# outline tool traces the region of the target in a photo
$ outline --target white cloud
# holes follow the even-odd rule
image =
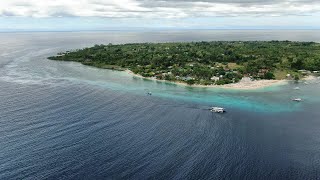
[[[313,0],[239,0],[168,0],[76,0],[57,0],[53,1],[35,0],[0,0],[0,16],[44,17],[64,17],[68,16],[87,17],[101,17],[124,18],[129,18],[133,17],[138,18],[172,18],[195,17],[228,16],[271,16],[294,15],[311,15],[320,11],[320,2]]]

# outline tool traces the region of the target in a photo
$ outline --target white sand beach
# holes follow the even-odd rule
[[[251,90],[264,88],[276,85],[281,85],[286,84],[289,82],[286,80],[257,80],[253,81],[248,78],[243,78],[240,82],[231,84],[219,85],[198,85],[200,84],[188,85],[187,83],[181,82],[175,82],[163,80],[158,80],[154,78],[150,78],[144,77],[138,74],[136,74],[129,70],[126,70],[127,73],[135,77],[152,80],[156,81],[169,82],[184,86],[196,87],[209,88],[219,88],[232,89]]]

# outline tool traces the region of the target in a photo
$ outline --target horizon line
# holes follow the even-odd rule
[[[0,28],[0,33],[9,33],[30,32],[110,32],[115,31],[124,32],[141,31],[139,32],[154,31],[192,31],[196,30],[201,31],[219,31],[223,30],[232,31],[246,30],[244,31],[258,30],[256,31],[263,30],[276,31],[276,30],[280,31],[287,30],[291,31],[306,30],[306,31],[311,30],[320,30],[320,28],[152,28],[138,27],[134,27],[136,28],[128,29],[119,28],[111,29],[89,29],[69,30],[35,30],[37,29],[31,30],[24,29],[12,30],[1,30]]]

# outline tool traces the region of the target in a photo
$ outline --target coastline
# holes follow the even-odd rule
[[[244,79],[237,83],[221,85],[198,85],[200,84],[188,85],[187,83],[174,81],[160,80],[153,78],[144,77],[138,74],[136,74],[131,71],[127,69],[127,70],[123,71],[130,75],[133,75],[131,76],[155,81],[164,82],[168,82],[183,86],[190,87],[209,88],[220,88],[225,89],[244,90],[253,90],[260,89],[272,86],[288,84],[288,80],[258,80],[252,81],[244,80]]]

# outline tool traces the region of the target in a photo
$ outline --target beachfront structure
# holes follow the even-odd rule
[[[311,74],[311,71],[305,70],[298,70],[298,72],[300,72],[302,74],[306,75],[307,74]]]
[[[220,78],[216,76],[214,76],[210,78],[212,79],[210,80],[218,81]]]

